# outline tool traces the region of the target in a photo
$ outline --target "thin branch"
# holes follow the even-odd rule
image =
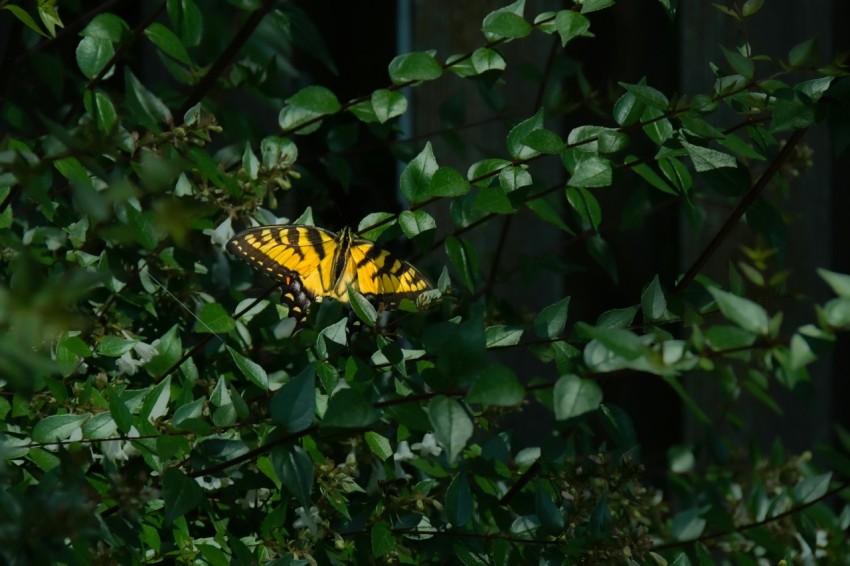
[[[800,129],[793,132],[776,157],[753,186],[751,190],[744,196],[729,216],[724,224],[674,288],[673,293],[678,294],[682,292],[700,272],[705,265],[736,226],[752,203],[758,198],[800,141],[807,129]]]
[[[685,546],[698,542],[703,542],[730,535],[740,533],[778,521],[796,514],[830,497],[850,488],[850,482],[844,482],[815,499],[794,507],[774,516],[766,518],[760,521],[737,526],[726,530],[684,540],[677,541],[659,544],[652,547],[652,550],[663,550]]]
[[[176,113],[178,117],[182,116],[192,107],[199,102],[212,87],[219,77],[230,64],[232,60],[250,37],[262,20],[271,10],[275,4],[274,0],[263,0],[262,5],[251,14],[212,66],[191,92]]]

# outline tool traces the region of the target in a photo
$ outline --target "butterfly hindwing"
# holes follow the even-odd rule
[[[308,305],[318,297],[330,297],[343,302],[349,302],[347,287],[351,286],[380,307],[391,308],[404,298],[414,298],[420,293],[431,288],[427,278],[409,263],[380,248],[368,240],[353,238],[347,228],[338,234],[319,228],[307,226],[285,225],[253,228],[239,233],[228,242],[227,248],[230,252],[272,278],[284,283],[281,296],[299,323],[303,321]]]

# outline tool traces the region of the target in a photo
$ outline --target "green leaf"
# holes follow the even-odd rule
[[[145,88],[142,84],[128,68],[125,72],[125,90],[126,96],[125,101],[131,112],[133,118],[145,127],[153,131],[159,131],[159,125],[163,123],[169,124],[173,123],[171,112],[165,104],[156,96]]]
[[[827,302],[823,307],[823,317],[826,324],[833,328],[844,328],[850,325],[850,298],[846,297],[840,297]]]
[[[312,85],[302,89],[286,100],[287,105],[282,108],[278,117],[279,126],[285,131],[293,131],[303,135],[315,131],[321,123],[320,117],[336,113],[340,110],[341,106],[335,94],[327,88],[316,85]]]
[[[435,435],[447,452],[449,463],[454,464],[466,444],[472,436],[473,430],[473,422],[465,408],[456,399],[443,396],[436,396],[429,403],[427,409],[429,419]]]
[[[88,36],[82,39],[78,45],[76,51],[76,58],[78,66],[86,78],[92,79],[98,75],[111,60],[115,53],[114,46],[112,42],[106,39]]]
[[[491,185],[496,177],[496,173],[511,165],[511,162],[503,159],[489,158],[473,163],[469,168],[467,174],[467,179],[475,185],[481,188],[485,188]]]
[[[571,176],[568,181],[568,185],[572,187],[605,187],[611,185],[613,172],[611,162],[604,158],[593,155],[588,155],[577,160]]]
[[[783,89],[774,92],[774,111],[769,131],[773,133],[807,128],[817,120],[818,114],[816,106],[806,95],[791,89]]]
[[[352,309],[358,318],[371,328],[375,326],[377,319],[377,312],[373,304],[360,293],[354,289],[349,285],[347,285],[349,301]]]
[[[393,551],[397,544],[396,538],[393,536],[391,528],[384,522],[376,522],[372,528],[370,535],[372,554],[377,559]]]
[[[157,385],[150,389],[144,399],[140,413],[141,417],[151,422],[155,421],[167,414],[168,406],[171,396],[171,376],[169,375]]]
[[[644,123],[643,130],[652,141],[659,146],[663,145],[674,133],[673,127],[671,123],[665,116],[664,112],[656,108],[651,107],[647,107],[640,120]]]
[[[673,517],[671,528],[671,534],[674,539],[680,541],[687,541],[699,538],[703,532],[707,521],[700,516],[701,512],[699,509],[691,509],[679,513]]]
[[[608,327],[604,328],[593,327],[579,321],[576,326],[582,333],[599,342],[609,350],[615,354],[627,360],[633,360],[643,355],[645,348],[639,336],[625,329]]]
[[[709,291],[716,301],[723,315],[729,320],[748,332],[759,335],[767,335],[769,328],[769,322],[767,313],[763,307],[756,303],[742,297],[711,287]]]
[[[819,101],[822,96],[828,91],[834,77],[826,76],[798,83],[794,88],[798,91],[804,94],[814,102]]]
[[[641,297],[641,307],[645,322],[650,322],[664,320],[667,316],[667,303],[666,298],[661,288],[658,275],[656,275],[651,282],[645,289]]]
[[[594,325],[598,328],[626,328],[631,325],[638,310],[637,306],[609,310],[601,314]]]
[[[123,19],[116,15],[108,12],[99,14],[92,19],[79,34],[85,37],[93,37],[107,40],[113,43],[117,43],[121,41],[123,36],[130,31],[130,27]]]
[[[195,332],[216,334],[229,332],[235,328],[235,322],[220,304],[216,303],[205,303],[199,311],[194,330]]]
[[[269,391],[269,379],[265,370],[258,364],[236,352],[235,350],[228,346],[227,349],[242,374],[252,383],[264,391]]]
[[[395,214],[384,212],[377,212],[366,215],[359,223],[357,230],[360,236],[373,241],[377,240],[383,232],[397,224],[397,219]]]
[[[555,503],[551,494],[545,489],[542,481],[535,481],[535,512],[546,532],[553,533],[562,532],[564,528],[564,518]]]
[[[314,419],[316,399],[315,382],[315,366],[311,364],[306,367],[297,375],[279,389],[272,398],[270,405],[270,414],[273,421],[282,426],[286,432],[296,432],[308,428],[312,423]]]
[[[512,39],[526,37],[531,33],[532,27],[522,16],[524,10],[525,0],[519,0],[512,4],[496,10],[486,15],[482,23],[482,30],[489,41],[491,41],[503,38]]]
[[[525,160],[540,154],[540,152],[524,144],[525,139],[533,132],[543,128],[543,108],[541,108],[531,117],[521,122],[512,128],[508,134],[507,139],[507,144],[510,155],[517,160]]]
[[[796,503],[801,504],[807,504],[822,498],[828,490],[831,479],[832,471],[819,475],[805,478],[795,485],[793,491],[793,496]]]
[[[454,478],[449,485],[446,493],[445,504],[446,512],[450,522],[457,527],[463,527],[472,519],[474,503],[471,490],[466,472],[461,470]]]
[[[637,158],[630,155],[625,158],[624,162],[629,165],[632,171],[637,174],[655,188],[663,192],[674,195],[680,194],[660,176],[647,164],[637,164]]]
[[[384,123],[393,118],[401,115],[407,110],[408,104],[407,100],[404,95],[396,91],[392,91],[385,89],[380,89],[373,92],[371,96],[371,102],[375,115],[380,123]]]
[[[790,49],[788,56],[788,62],[793,67],[800,67],[817,65],[820,58],[820,44],[818,38],[814,37],[801,42]]]
[[[301,108],[318,116],[333,114],[340,110],[341,106],[335,94],[330,90],[324,87],[316,85],[311,85],[300,90],[290,97],[286,99],[287,104]]]
[[[331,397],[322,423],[322,427],[349,428],[360,428],[369,426],[379,419],[379,413],[362,395],[353,389],[340,389]]]
[[[194,0],[172,0],[167,3],[169,18],[175,30],[179,35],[183,44],[188,47],[194,47],[199,45],[201,41],[203,33],[203,17],[200,10]]]
[[[385,461],[393,455],[393,450],[389,439],[373,431],[367,431],[364,436],[364,438],[372,453],[376,455],[380,459]]]
[[[518,405],[525,398],[525,390],[514,373],[508,367],[496,365],[487,368],[478,376],[468,392],[465,399],[469,403],[478,403],[485,406],[499,406],[508,407]]]
[[[732,168],[736,167],[736,160],[731,156],[725,153],[707,147],[691,144],[682,140],[682,145],[686,150],[692,161],[697,172],[703,172],[721,168]]]
[[[178,331],[178,327],[175,323],[160,339],[156,347],[157,354],[145,365],[145,370],[153,377],[158,377],[171,368],[179,360],[182,355],[182,345]]]
[[[614,5],[615,0],[584,0],[582,4],[581,12],[582,14],[589,13],[607,8]]]
[[[486,348],[495,348],[511,346],[518,344],[523,333],[523,329],[518,327],[510,327],[502,325],[494,325],[486,328],[485,332]]]
[[[408,164],[402,172],[400,179],[400,190],[403,196],[410,202],[415,204],[427,200],[430,196],[428,190],[433,177],[438,168],[437,162],[432,149],[431,143],[427,142],[425,146],[419,154],[412,160]]]
[[[34,442],[52,442],[66,440],[87,421],[90,415],[86,414],[65,414],[63,415],[50,415],[38,421],[32,429],[32,437]]]
[[[590,380],[580,378],[575,375],[564,375],[556,382],[553,392],[553,406],[556,420],[564,420],[573,418],[598,409],[602,401],[602,391],[596,383]]]
[[[606,154],[618,152],[627,147],[629,140],[627,135],[614,129],[600,126],[579,126],[570,131],[567,141],[569,145],[573,146],[576,150],[593,154],[600,153]]]
[[[203,398],[199,398],[189,403],[184,404],[175,410],[172,421],[174,426],[179,429],[197,433],[203,435],[210,434],[211,430],[209,426],[203,421],[203,414],[205,403]]]
[[[833,272],[819,267],[817,270],[818,275],[829,285],[833,292],[840,297],[850,298],[850,275]]]
[[[582,188],[568,187],[566,191],[567,201],[580,217],[584,224],[594,231],[598,229],[601,222],[601,207],[595,196],[589,190]]]
[[[755,67],[753,61],[737,51],[732,51],[727,49],[721,45],[721,49],[727,61],[735,72],[741,75],[748,80],[753,78]]]
[[[131,412],[121,395],[117,391],[113,389],[110,394],[109,401],[109,411],[119,431],[123,434],[128,434],[132,426],[132,419]]]
[[[183,474],[179,469],[172,467],[165,470],[162,476],[162,495],[164,502],[164,517],[167,524],[173,523],[177,518],[181,517],[196,507],[202,502],[203,496],[201,487],[192,479]]]
[[[399,216],[398,223],[404,233],[409,239],[413,239],[421,235],[431,233],[436,230],[436,222],[432,216],[423,210],[410,211],[408,210],[402,212]]]
[[[613,116],[618,125],[625,127],[633,125],[639,121],[644,111],[645,105],[633,93],[626,91],[617,101],[614,106],[614,111]]]
[[[482,47],[475,50],[470,56],[462,55],[453,55],[448,58],[446,64],[448,70],[463,78],[477,76],[490,71],[503,71],[506,67],[506,63],[503,57],[496,51],[492,49]]]
[[[11,4],[0,6],[0,10],[8,10],[20,21],[33,31],[42,36],[49,37],[44,32],[26,11],[22,8],[16,5]]]
[[[744,17],[748,17],[753,15],[759,11],[763,4],[764,0],[746,0],[742,6],[741,12]]]
[[[153,214],[150,212],[142,212],[138,210],[131,204],[126,207],[126,212],[128,223],[137,242],[143,246],[146,250],[153,250],[158,245],[159,237],[158,233],[153,221]]]
[[[473,68],[476,76],[490,71],[503,71],[506,67],[506,62],[499,52],[488,48],[481,47],[474,50],[470,59]]]
[[[169,29],[160,23],[154,22],[146,28],[144,32],[148,39],[161,51],[172,58],[186,65],[192,66],[191,59],[185,47],[179,38]]]
[[[117,122],[117,112],[110,98],[103,92],[98,90],[93,93],[90,91],[85,92],[84,99],[87,112],[94,118],[99,130],[103,132],[111,132]]]
[[[286,448],[275,448],[272,452],[271,457],[272,465],[282,484],[296,499],[305,509],[309,509],[312,504],[311,497],[314,480],[314,470],[313,463],[309,455],[300,446],[293,446]]]
[[[499,184],[505,194],[507,194],[523,187],[529,186],[533,183],[533,179],[527,169],[527,166],[510,166],[501,170],[499,174]]]
[[[564,148],[564,143],[560,136],[549,130],[541,128],[532,131],[521,140],[521,144],[534,150],[539,153],[552,154],[559,154]]]
[[[541,197],[526,201],[526,206],[539,217],[543,220],[555,226],[559,229],[571,235],[575,233],[564,220],[562,207],[559,202],[554,199],[554,195],[550,194]]]
[[[51,3],[46,2],[38,4],[38,12],[41,20],[51,37],[56,37],[56,27],[64,27],[56,7]]]
[[[434,80],[442,75],[443,70],[440,64],[431,53],[422,51],[408,53],[397,56],[390,62],[388,70],[390,78],[394,84],[398,84],[410,82]]]
[[[466,287],[470,292],[474,292],[474,259],[471,251],[463,240],[450,236],[445,240],[445,249],[450,261]]]
[[[669,101],[665,95],[660,91],[645,84],[631,84],[620,82],[619,84],[635,97],[639,101],[647,106],[661,110],[666,110],[669,105]]]
[[[546,307],[535,317],[534,324],[535,333],[539,338],[554,339],[560,336],[564,329],[566,323],[570,297],[567,297]]]
[[[664,175],[670,182],[676,190],[681,193],[685,193],[689,191],[693,184],[692,178],[686,166],[676,158],[662,158],[657,161],[659,167]]]
[[[557,13],[555,21],[555,25],[558,33],[561,39],[562,47],[575,38],[583,35],[587,35],[590,27],[590,21],[583,15],[572,10],[562,10]]]
[[[468,193],[471,189],[470,185],[460,172],[451,167],[439,167],[433,174],[429,185],[427,191],[429,198],[438,197],[449,197],[462,196]]]

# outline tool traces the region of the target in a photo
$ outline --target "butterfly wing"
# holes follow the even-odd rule
[[[285,284],[281,294],[296,319],[303,320],[308,305],[317,297],[331,294],[335,282],[333,277],[334,259],[338,244],[334,234],[323,229],[306,226],[285,225],[252,228],[236,235],[227,244],[228,251],[270,277]]]
[[[404,298],[414,299],[421,293],[432,288],[427,278],[411,264],[378,247],[372,242],[362,239],[354,239],[350,247],[346,278],[352,281],[351,285],[361,293],[379,306],[390,308],[395,307]]]

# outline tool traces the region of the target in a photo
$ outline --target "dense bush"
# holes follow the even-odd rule
[[[821,61],[815,40],[792,46],[785,60],[773,60],[745,42],[724,47],[712,91],[673,96],[647,84],[612,81],[612,99],[587,83],[579,68],[538,63],[539,107],[516,121],[504,117],[506,45],[549,35],[559,54],[593,38],[594,18],[614,0],[585,0],[559,12],[527,14],[522,0],[486,15],[479,48],[456,56],[417,50],[389,61],[387,83],[346,101],[293,64],[305,52],[331,71],[335,65],[321,40],[322,27],[293,5],[262,0],[222,3],[213,10],[194,0],[161,3],[39,4],[2,3],[0,21],[9,30],[3,62],[0,158],[0,478],[0,553],[8,563],[118,563],[175,561],[213,563],[677,563],[846,563],[850,509],[829,498],[847,488],[848,458],[839,450],[823,449],[832,470],[776,443],[769,454],[730,437],[682,381],[699,374],[728,408],[722,421],[739,425],[738,399],[751,396],[779,411],[772,392],[809,382],[808,366],[828,353],[837,332],[850,327],[850,276],[818,271],[837,297],[812,307],[808,324],[790,327],[782,318],[790,297],[781,253],[796,229],[779,211],[796,172],[812,165],[803,144],[808,126],[825,121],[846,150],[850,95],[842,61]],[[398,250],[429,274],[437,289],[387,315],[358,302],[353,314],[335,300],[313,305],[307,325],[296,333],[270,282],[224,253],[224,244],[242,226],[293,222],[324,225],[341,198],[355,200],[370,152],[388,152],[406,163],[397,184],[407,207],[395,213],[394,188],[384,191],[355,226],[360,235]],[[697,231],[707,206],[727,206],[728,216],[703,254],[673,282],[657,276],[632,287],[633,306],[611,303],[594,321],[570,318],[570,296],[531,312],[522,292],[536,281],[618,272],[607,235],[640,229],[668,204],[678,204]],[[702,442],[672,446],[665,481],[649,481],[630,413],[606,400],[605,376],[652,374],[672,388],[699,427]],[[480,254],[469,235],[511,215],[550,224],[588,252],[580,257],[541,249],[508,271],[503,252]],[[476,86],[477,100],[446,100],[445,129],[432,135],[457,152],[442,156],[428,138],[400,139],[398,121],[423,84],[451,79]],[[470,159],[462,108],[474,104],[511,125],[503,145]],[[703,271],[705,261],[737,225],[753,234],[725,281],[711,280]],[[759,0],[719,8],[742,25],[758,25]],[[515,440],[524,418],[546,423],[546,434],[531,445]],[[540,169],[559,166],[562,180],[544,183]]]

